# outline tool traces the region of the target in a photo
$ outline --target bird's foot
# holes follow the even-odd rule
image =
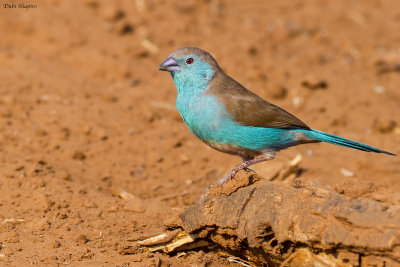
[[[214,184],[213,184],[209,186],[208,186],[204,192],[202,194],[199,199],[199,201],[202,201],[208,194],[208,192],[210,189]]]
[[[236,168],[232,170],[225,176],[219,180],[214,184],[212,185],[218,184],[222,186],[224,184],[230,179],[233,179],[235,177],[236,173],[242,170],[253,172],[255,173],[255,171],[249,168],[245,167],[244,168],[236,169]]]
[[[215,183],[214,183],[207,187],[207,188],[200,197],[199,201],[203,200],[208,194],[208,191],[214,186],[219,185],[220,187],[228,180],[232,178],[233,178],[237,171],[235,172],[234,173],[233,170],[230,172],[225,176],[220,179]]]
[[[227,175],[220,179],[215,183],[209,186],[201,196],[199,200],[200,201],[204,199],[207,196],[209,189],[215,185],[219,185],[222,187],[223,183],[224,184],[230,179],[234,178],[237,172],[243,169],[246,170],[254,172],[254,171],[248,168],[250,166],[260,162],[266,161],[272,159],[274,155],[272,154],[265,154],[263,157],[247,160],[242,163],[238,165],[227,174]]]
[[[235,170],[232,170],[226,175],[220,179],[214,184],[213,185],[217,184],[221,186],[227,182],[225,181],[229,181],[228,180],[233,178],[238,171],[238,170],[233,169]]]
[[[251,172],[255,173],[256,172],[252,169],[246,167],[242,169],[249,172]]]
[[[218,181],[207,187],[208,188],[204,191],[199,200],[201,201],[202,200],[208,195],[208,191],[214,186],[219,185],[222,189],[222,187],[229,179],[233,179],[238,171],[242,169],[245,169],[254,172],[253,170],[247,168],[243,168],[239,169],[235,168],[232,170],[226,175],[220,179]]]

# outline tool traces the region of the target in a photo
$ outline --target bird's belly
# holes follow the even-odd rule
[[[267,151],[264,151],[252,150],[237,146],[234,145],[229,143],[224,143],[214,142],[206,140],[203,140],[206,144],[215,149],[221,152],[233,155],[235,155],[248,159],[253,158],[263,153]]]

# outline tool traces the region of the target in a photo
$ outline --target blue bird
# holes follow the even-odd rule
[[[176,103],[176,108],[189,128],[198,138],[211,147],[222,152],[240,156],[244,161],[235,167],[230,173],[221,179],[217,183],[221,185],[234,176],[239,170],[244,169],[254,164],[272,159],[277,151],[301,144],[319,142],[325,142],[368,152],[383,153],[391,155],[396,155],[389,152],[351,140],[309,128],[305,123],[283,109],[264,100],[244,87],[224,73],[216,61],[209,53],[198,48],[190,47],[183,47],[175,51],[160,65],[159,70],[170,72],[178,92]]]

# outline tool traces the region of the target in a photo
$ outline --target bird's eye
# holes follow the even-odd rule
[[[187,59],[186,60],[186,64],[191,64],[195,61],[194,60],[193,58],[189,58]]]

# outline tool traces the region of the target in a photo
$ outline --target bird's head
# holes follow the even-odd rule
[[[179,92],[186,90],[194,90],[198,91],[206,89],[209,81],[213,78],[214,74],[220,70],[220,68],[214,58],[207,52],[198,48],[190,47],[184,47],[176,50],[160,65],[159,70],[170,72],[177,87]]]

